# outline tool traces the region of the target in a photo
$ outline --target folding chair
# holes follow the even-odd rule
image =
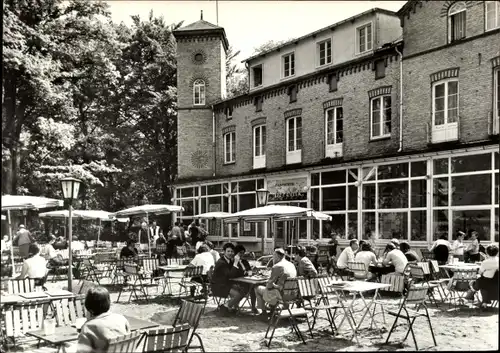
[[[348,268],[352,273],[353,278],[357,280],[367,280],[369,276],[368,271],[368,270],[363,262],[348,262]]]
[[[68,326],[75,323],[77,319],[82,318],[88,318],[86,313],[85,304],[85,296],[80,296],[78,297],[58,300],[53,302],[53,305],[55,309],[55,313],[56,323],[57,327],[61,327]]]
[[[396,317],[387,337],[385,344],[389,342],[390,337],[396,327],[397,322],[401,318],[406,319],[409,327],[403,340],[404,343],[411,331],[412,337],[417,351],[418,347],[413,327],[413,325],[417,317],[426,317],[429,325],[435,347],[437,345],[433,331],[431,321],[425,301],[427,294],[427,288],[422,286],[416,287],[411,285],[407,292],[403,301],[397,311],[388,311],[388,314]],[[425,312],[416,311],[408,308],[409,305],[414,305],[419,308],[424,307]]]
[[[442,301],[445,301],[446,298],[445,287],[449,285],[450,279],[447,273],[444,269],[440,269],[437,260],[429,260],[430,265],[431,279],[428,283],[434,284],[438,284],[438,292]]]
[[[135,352],[137,351],[137,347],[140,341],[144,334],[140,331],[137,331],[121,336],[116,337],[107,341],[108,345],[107,353],[116,353]]]
[[[131,292],[129,298],[128,303],[130,303],[133,294],[138,301],[139,299],[138,292],[144,294],[146,301],[148,301],[148,295],[145,283],[144,283],[142,274],[140,273],[140,269],[138,265],[134,263],[124,263],[124,273],[129,280],[128,284],[131,288]],[[120,291],[116,302],[119,302],[120,297],[125,285],[120,288]]]
[[[423,248],[425,249],[420,249],[420,251],[422,255],[422,261],[429,261],[434,258],[434,256],[432,252],[427,249]]]
[[[183,294],[186,296],[193,286],[195,288],[194,297],[196,297],[196,290],[202,288],[206,290],[206,286],[202,276],[203,270],[203,266],[189,266],[184,270],[182,279],[179,284],[180,288],[179,295],[179,300]],[[194,278],[199,278],[200,282],[193,281]]]
[[[372,328],[374,322],[375,314],[382,314],[383,318],[384,324],[386,323],[385,312],[385,306],[394,305],[400,305],[401,301],[404,297],[405,281],[405,277],[402,275],[394,273],[390,273],[381,276],[380,282],[383,284],[388,284],[391,286],[378,291],[378,295],[373,302],[373,311],[371,316],[370,329]],[[390,297],[381,295],[381,290],[383,294],[384,293],[388,293],[395,294],[397,297]],[[378,313],[376,311],[377,306],[382,310]]]
[[[4,331],[5,339],[11,338],[15,346],[16,342],[19,338],[28,338],[24,335],[29,331],[33,331],[41,329],[43,324],[46,303],[35,301],[28,302],[12,305],[2,308],[2,324]]]
[[[269,331],[271,330],[269,340],[267,344],[268,348],[270,345],[276,329],[281,319],[289,319],[292,326],[292,331],[296,333],[297,337],[302,340],[303,343],[306,344],[305,340],[299,329],[296,319],[298,317],[305,317],[307,321],[310,333],[311,332],[311,328],[307,314],[307,311],[303,308],[297,308],[291,309],[292,304],[299,299],[299,292],[297,279],[286,279],[281,294],[281,298],[273,309],[267,330],[264,338],[268,338]]]
[[[471,283],[477,279],[477,269],[461,269],[463,270],[456,271],[450,281],[448,287],[448,291],[450,292],[449,303],[450,307],[453,300],[458,307],[458,301],[465,305],[465,296],[471,288]]]
[[[99,285],[95,283],[87,280],[82,280],[78,283],[80,284],[79,290],[74,294],[80,295],[80,294],[85,296],[90,288],[93,288],[98,286]],[[75,288],[74,286],[73,289]]]
[[[204,306],[203,305],[184,300],[182,300],[181,305],[177,313],[173,323],[173,327],[179,326],[181,324],[189,324],[191,328],[191,333],[188,341],[186,350],[191,349],[201,349],[202,352],[205,352],[203,342],[200,336],[196,331],[199,325],[200,320],[204,310]],[[198,346],[191,346],[191,342],[195,336],[198,340],[200,345]]]
[[[19,294],[32,292],[37,291],[36,287],[35,286],[35,279],[33,278],[25,278],[23,279],[11,279],[1,280],[7,282],[7,290],[8,294]]]
[[[176,352],[187,352],[190,327],[190,324],[182,324],[182,325],[173,327],[153,329],[148,330],[145,334],[145,339],[143,351],[145,353]]]
[[[437,301],[434,295],[434,289],[438,288],[439,293],[439,283],[430,283],[429,278],[431,274],[430,273],[429,264],[425,262],[419,262],[410,264],[410,275],[415,286],[421,285],[428,288],[428,294],[429,298],[434,304],[437,308],[438,306]]]
[[[303,301],[304,309],[312,312],[313,322],[310,328],[311,337],[313,337],[312,329],[314,329],[317,318],[319,311],[324,310],[326,313],[329,324],[333,334],[336,330],[336,326],[334,320],[335,315],[336,311],[339,307],[338,305],[326,303],[321,303],[323,298],[320,292],[318,281],[317,279],[303,279],[299,278],[298,280],[299,293],[300,297]],[[332,308],[334,312],[332,315]]]
[[[214,294],[212,290],[212,280],[214,268],[214,266],[212,266],[207,273],[207,279],[208,277],[207,286],[207,299],[205,303],[205,306],[208,301],[208,298],[211,296],[213,300],[217,307],[216,311],[217,310],[218,310],[221,305],[225,304],[228,298],[226,295],[226,297],[222,297],[215,295]]]
[[[159,259],[157,258],[143,258],[138,261],[142,271],[144,278],[150,280],[151,283],[156,282],[156,285],[158,285],[160,280],[165,278],[164,277],[159,275]]]

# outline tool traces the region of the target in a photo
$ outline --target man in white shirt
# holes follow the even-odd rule
[[[338,258],[337,263],[337,267],[340,269],[346,269],[348,266],[348,262],[353,262],[355,257],[354,253],[359,247],[358,242],[356,239],[352,239],[349,244],[349,247],[346,247],[342,252]]]
[[[204,244],[199,247],[197,256],[196,254],[189,266],[203,266],[202,277],[193,277],[190,281],[201,283],[203,287],[202,293],[206,293],[206,284],[208,281],[207,274],[211,267],[214,267],[215,265],[214,257],[212,255],[209,251],[209,249],[207,245]],[[190,288],[191,292],[191,296],[194,297],[195,292],[196,288],[193,286]]]
[[[46,267],[46,260],[39,255],[40,249],[36,244],[30,244],[29,249],[28,258],[24,261],[21,273],[17,278],[19,279],[28,278],[42,278],[45,276],[47,268]]]
[[[402,251],[398,249],[396,249],[395,245],[391,243],[390,242],[387,246],[388,250],[389,250],[385,257],[383,261],[383,265],[387,266],[389,265],[393,265],[396,273],[403,274],[408,261],[406,257]]]
[[[160,228],[157,224],[156,221],[153,221],[151,226],[149,229],[149,239],[156,243],[156,240],[159,238]]]
[[[465,233],[461,231],[458,231],[457,239],[453,242],[452,248],[454,256],[458,258],[461,261],[463,261],[464,255],[464,250],[465,246],[463,242],[464,237]]]
[[[355,256],[355,262],[361,262],[365,264],[365,268],[369,279],[371,276],[371,272],[367,271],[369,270],[369,266],[372,264],[376,266],[377,264],[377,260],[376,256],[372,250],[370,243],[363,243],[361,247],[361,251],[358,252]],[[366,274],[362,274],[360,275],[364,275]]]

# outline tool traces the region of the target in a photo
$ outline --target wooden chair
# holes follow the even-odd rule
[[[211,297],[216,305],[217,305],[217,309],[215,310],[218,310],[221,305],[225,304],[228,298],[227,297],[221,297],[214,295],[213,291],[212,290],[212,279],[214,270],[214,266],[212,266],[207,273],[207,279],[208,277],[207,284],[207,301],[205,302],[208,302],[208,298]]]
[[[22,279],[7,279],[2,281],[6,281],[7,285],[7,290],[8,294],[19,294],[32,292],[37,291],[38,291],[42,288],[36,288],[35,283],[35,279],[31,278],[26,278]]]
[[[372,328],[374,321],[375,315],[382,314],[383,318],[384,324],[386,323],[385,312],[385,307],[392,305],[399,305],[404,296],[405,282],[405,277],[402,275],[394,273],[390,273],[381,276],[380,282],[384,284],[388,284],[391,286],[383,289],[378,292],[378,296],[374,299],[373,304],[373,311],[371,317],[370,328]],[[395,297],[388,297],[386,294],[384,297],[385,292],[387,294],[395,295]],[[377,306],[381,309],[379,313],[376,312]]]
[[[79,284],[80,284],[80,286],[75,294],[81,295],[85,296],[90,288],[93,288],[98,286],[98,284],[94,282],[86,280],[81,280]]]
[[[182,294],[187,295],[193,286],[195,289],[195,291],[200,289],[206,287],[205,283],[202,276],[203,270],[203,266],[189,266],[184,270],[182,279],[179,285],[181,289],[179,293],[179,299],[181,298]],[[193,281],[193,278],[199,278],[200,282]],[[195,294],[196,297],[196,291]]]
[[[31,302],[22,303],[5,307],[2,310],[2,322],[6,339],[11,338],[15,346],[17,338],[23,338],[26,332],[38,330],[42,328],[43,324],[45,308],[44,302],[30,301]]]
[[[368,270],[363,262],[348,262],[348,267],[349,271],[351,271],[354,278],[354,279],[359,280],[367,280],[369,276]]]
[[[420,249],[422,256],[422,261],[428,261],[434,258],[434,256],[432,252],[427,249],[423,248],[424,249]]]
[[[82,318],[87,318],[85,306],[85,296],[74,297],[76,298],[62,299],[58,301],[54,301],[53,305],[55,308],[55,313],[56,323],[57,327],[69,326],[75,323],[77,319]]]
[[[446,294],[444,289],[449,285],[451,279],[449,277],[446,270],[440,269],[437,260],[430,260],[431,280],[430,278],[429,283],[438,284],[438,294],[443,302],[446,298]]]
[[[418,262],[409,264],[410,268],[410,276],[413,281],[414,285],[422,285],[428,287],[428,293],[429,299],[433,302],[436,307],[438,307],[437,301],[434,294],[434,289],[438,288],[440,284],[434,283],[430,283],[429,278],[430,280],[430,271],[429,264],[425,262]]]
[[[204,307],[203,305],[184,300],[182,300],[181,305],[177,313],[172,326],[176,327],[182,324],[189,324],[191,328],[191,333],[187,345],[187,349],[201,349],[202,352],[205,352],[203,342],[196,330],[198,328],[201,317],[204,311]],[[200,345],[198,346],[191,346],[191,342],[195,336],[198,340]]]
[[[426,317],[429,325],[435,347],[437,345],[433,331],[431,321],[425,301],[427,296],[427,288],[420,286],[418,287],[411,285],[402,303],[397,311],[388,311],[388,314],[396,317],[396,318],[390,330],[385,343],[388,343],[391,335],[396,327],[397,322],[401,318],[406,319],[409,327],[403,340],[403,343],[406,339],[411,331],[416,350],[418,350],[418,346],[413,328],[413,325],[417,317]],[[417,308],[424,308],[425,312],[416,311],[408,308],[411,305],[416,305]]]
[[[286,279],[284,283],[283,289],[281,292],[281,298],[273,309],[267,330],[265,336],[267,339],[270,332],[269,340],[267,343],[267,347],[269,347],[279,322],[283,319],[289,319],[292,327],[292,331],[294,331],[299,339],[306,345],[305,339],[299,329],[296,318],[301,317],[306,318],[310,332],[311,332],[311,328],[307,314],[307,311],[303,308],[296,308],[292,309],[291,305],[300,298],[299,293],[298,282],[296,278],[294,279]]]
[[[135,352],[137,351],[137,347],[140,341],[143,336],[142,332],[137,331],[131,333],[108,340],[108,344],[107,353],[118,353]]]
[[[141,268],[141,271],[144,277],[144,279],[148,279],[152,282],[154,281],[158,284],[160,280],[164,278],[164,277],[159,275],[159,259],[157,258],[143,258],[138,261],[138,262]]]
[[[138,293],[142,293],[144,296],[146,301],[148,301],[148,296],[147,289],[148,285],[145,281],[143,274],[141,273],[139,265],[135,263],[124,263],[124,273],[127,277],[129,281],[128,284],[131,288],[131,291],[128,303],[130,303],[133,294],[138,301],[139,299]],[[119,302],[120,297],[125,285],[120,288],[120,291],[116,302]]]
[[[172,327],[173,328],[168,327],[148,330],[145,335],[145,339],[143,351],[145,353],[175,352],[185,352],[187,351],[190,327],[190,324],[181,324],[183,325]]]
[[[449,297],[449,301],[450,307],[453,300],[458,307],[459,303],[465,304],[465,296],[471,288],[470,284],[477,279],[477,269],[463,269],[455,272],[452,278],[449,283],[448,288],[447,288],[450,294]]]

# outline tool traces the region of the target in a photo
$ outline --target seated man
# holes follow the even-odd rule
[[[297,272],[298,276],[301,276],[307,278],[312,278],[317,277],[318,273],[316,269],[311,261],[306,255],[306,250],[304,247],[300,246],[297,249],[297,253],[296,257],[298,266],[297,267]]]
[[[120,253],[120,259],[133,257],[137,257],[138,256],[138,252],[136,248],[135,249],[135,244],[134,240],[130,239],[128,239],[126,243],[126,246],[123,248],[122,249]]]
[[[272,306],[275,306],[281,297],[281,291],[287,278],[294,278],[297,276],[297,272],[293,264],[285,259],[286,252],[281,248],[276,248],[273,255],[274,264],[272,268],[270,277],[265,286],[258,286],[255,290],[258,308],[262,310],[260,317],[263,319],[267,320],[267,313],[265,303],[267,303]]]
[[[400,249],[404,254],[409,262],[416,262],[420,261],[418,254],[415,253],[411,248],[410,244],[406,242],[401,242],[400,247]]]
[[[203,266],[202,277],[194,277],[190,280],[192,281],[200,283],[203,285],[203,293],[206,293],[207,274],[211,267],[216,265],[215,264],[214,258],[210,252],[207,245],[204,244],[199,247],[197,255],[193,259],[190,264],[190,266]],[[196,288],[193,285],[190,290],[191,290],[191,296],[194,297],[195,292]]]
[[[219,307],[220,313],[227,314],[236,311],[239,303],[244,298],[244,290],[230,280],[233,278],[244,276],[244,273],[239,266],[240,256],[235,254],[235,246],[231,243],[226,243],[223,247],[223,256],[216,262],[211,282],[212,292],[214,296],[225,298],[228,296],[231,298],[227,302]]]
[[[397,249],[393,243],[388,243],[386,249],[387,249],[387,253],[383,261],[383,265],[389,268],[387,273],[395,272],[396,273],[403,274],[408,261],[405,255],[401,250]]]
[[[355,256],[355,262],[359,262],[364,263],[366,271],[367,271],[366,275],[368,279],[372,278],[372,273],[368,272],[370,265],[372,265],[376,266],[377,264],[377,260],[376,256],[372,250],[371,246],[369,242],[366,242],[361,245],[361,251],[358,251]],[[360,273],[359,278],[364,278],[365,274],[366,273]],[[356,273],[355,272],[355,277],[358,278]]]
[[[359,248],[358,241],[359,240],[353,239],[351,241],[350,239],[349,247],[346,247],[342,252],[338,258],[337,262],[337,266],[340,271],[339,275],[347,275],[348,273],[347,268],[348,270],[348,262],[353,262],[355,258],[355,254],[354,256],[355,251]]]
[[[475,291],[480,290],[482,294],[486,292],[490,292],[493,288],[491,287],[497,287],[499,283],[494,283],[494,278],[499,269],[499,258],[498,256],[499,250],[497,246],[493,244],[489,244],[486,249],[487,258],[481,264],[481,266],[478,272],[480,276],[477,280],[473,282],[472,286],[473,290],[470,290],[467,294],[465,298],[473,301]],[[484,294],[482,299],[486,302],[490,301],[489,293],[486,293],[488,298],[484,298]],[[498,279],[498,273],[497,275],[497,281]]]

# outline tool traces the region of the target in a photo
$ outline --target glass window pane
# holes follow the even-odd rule
[[[299,228],[299,239],[307,239],[307,220],[299,220],[298,224]]]
[[[231,195],[231,213],[235,213],[238,212],[238,208],[237,197],[239,196],[235,195]]]
[[[182,188],[181,191],[181,198],[192,197],[193,195],[193,188],[191,187],[187,187],[189,188]]]
[[[321,221],[315,220],[311,220],[311,226],[312,236],[312,240],[315,240],[320,239],[320,231]]]
[[[207,194],[210,195],[215,195],[223,193],[221,191],[222,189],[221,184],[212,184],[207,186]]]
[[[490,210],[462,210],[458,211],[452,211],[453,223],[452,234],[455,234],[457,230],[463,231],[467,234],[473,230],[479,232],[479,239],[486,241],[491,241],[490,235],[491,233],[491,229],[490,222],[491,218],[490,214]]]
[[[495,229],[494,236],[494,241],[498,243],[499,241],[499,210],[498,206],[495,210],[495,216],[494,225]]]
[[[379,239],[391,239],[393,238],[406,240],[408,238],[407,231],[407,212],[394,212],[392,213],[379,213]]]
[[[371,209],[375,209],[375,184],[365,184],[367,185],[363,185],[363,208],[364,210]]]
[[[231,193],[237,193],[239,192],[238,183],[236,182],[231,182],[231,191],[232,189]]]
[[[222,211],[225,212],[229,212],[229,198],[228,196],[224,196],[222,197],[223,203],[223,207]]]
[[[256,203],[255,200],[256,196],[253,194],[242,194],[244,195],[239,195],[239,211],[241,211],[249,209],[256,207]]]
[[[491,174],[485,174],[481,175],[468,175],[452,177],[452,205],[455,206],[472,205],[491,204]]]
[[[362,172],[363,180],[366,181],[371,180],[375,180],[376,172],[376,167],[364,167],[362,168]]]
[[[433,204],[435,206],[447,206],[448,204],[448,178],[435,178],[433,181],[433,195],[434,199]]]
[[[499,204],[499,195],[500,191],[499,182],[499,173],[495,173],[495,204]]]
[[[363,234],[367,234],[372,231],[375,235],[376,228],[375,219],[375,212],[364,212],[362,213],[363,221]]]
[[[378,166],[378,179],[389,179],[404,178],[408,177],[408,163],[397,163],[399,164],[382,165]]]
[[[357,239],[357,234],[358,217],[357,213],[348,213],[348,239]]]
[[[427,193],[426,186],[427,182],[424,178],[423,180],[412,180],[411,183],[411,207],[426,207],[426,197]]]
[[[419,161],[417,162],[412,162],[411,165],[411,176],[414,177],[423,176],[427,175],[427,162],[425,161]]]
[[[326,172],[322,173],[322,185],[337,184],[341,184],[346,182],[346,170],[338,170],[340,171],[336,171]]]
[[[257,184],[256,188],[259,189],[264,188],[264,179],[257,179],[256,184],[257,182],[256,186]]]
[[[320,185],[319,173],[312,173],[311,176],[311,186],[316,186]]]
[[[193,200],[183,200],[182,202],[181,200],[181,205],[184,209],[183,213],[182,211],[182,216],[193,216],[194,214],[194,209]]]
[[[351,210],[357,210],[357,206],[358,194],[357,196],[358,191],[358,187],[353,185],[349,186],[348,187],[348,209]]]
[[[442,235],[448,235],[448,210],[435,210],[433,213],[433,228],[434,230],[432,236],[432,240],[437,240]]]
[[[454,157],[451,158],[451,173],[458,173],[474,171],[487,170],[491,170],[491,152],[486,154],[482,154]]]
[[[239,184],[239,192],[246,192],[255,191],[255,180],[248,180],[246,181],[240,181]]]
[[[499,164],[500,166],[499,159],[499,152],[496,152],[494,153],[495,169],[499,169]],[[500,99],[499,101],[499,108],[500,106]],[[500,91],[500,86],[499,88],[499,93]],[[499,11],[500,13],[500,10]],[[500,73],[500,70],[499,71]],[[499,80],[500,82],[500,79]]]
[[[379,208],[383,209],[396,208],[408,208],[408,181],[402,181],[400,182],[378,183]]]
[[[324,188],[322,189],[323,195],[322,210],[327,211],[346,210],[346,186],[340,187]]]
[[[352,168],[354,169],[349,169],[347,174],[348,180],[348,182],[356,182],[358,177],[358,169],[356,168]]]
[[[208,200],[208,212],[220,212],[222,211],[221,198],[220,196],[215,196],[217,197],[209,197]]]
[[[411,211],[411,228],[410,241],[426,241],[426,210],[420,211]]]
[[[201,213],[206,213],[207,211],[207,202],[206,198],[201,198]]]
[[[448,158],[445,158],[441,159],[436,159],[433,161],[434,165],[434,175],[441,174],[448,174]]]
[[[335,214],[330,216],[332,216],[332,221],[330,222],[323,222],[324,227],[323,230],[323,237],[326,237],[326,234],[330,234],[333,233],[337,234],[338,239],[346,239],[345,230],[345,214]]]
[[[317,188],[315,189],[311,189],[311,207],[315,210],[322,210],[320,209],[319,190],[321,190]]]
[[[231,223],[229,228],[230,232],[232,238],[239,237],[239,223]]]

